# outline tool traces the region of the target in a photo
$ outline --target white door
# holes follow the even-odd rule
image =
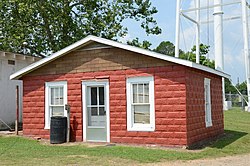
[[[109,93],[108,82],[106,81],[98,82],[100,81],[97,81],[93,82],[82,82],[83,98],[83,135],[84,141],[105,142],[109,142],[109,109],[108,105],[109,101]]]

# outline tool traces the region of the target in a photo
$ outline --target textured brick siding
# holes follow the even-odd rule
[[[221,134],[224,132],[223,114],[222,95],[222,84],[221,77],[210,74],[203,72],[191,69],[189,69],[186,74],[187,92],[187,119],[188,127],[187,125],[188,135],[188,145],[191,145],[200,141],[208,139]],[[210,84],[211,88],[211,100],[212,122],[213,126],[206,128],[205,121],[205,110],[204,89],[204,78],[208,78],[212,80]]]
[[[140,54],[135,53],[128,51],[116,48],[105,48],[107,49],[102,49],[83,51],[75,51],[52,62],[36,70],[28,75],[42,75],[53,74],[72,73],[93,72],[97,71],[114,70],[120,70],[134,68],[142,68],[147,67],[164,66],[173,65],[173,63],[169,63],[165,61],[154,58]]]
[[[71,106],[71,133],[72,141],[78,141],[82,140],[82,123],[81,119],[82,119],[81,86],[81,77],[77,74],[69,74],[67,75],[56,75],[42,76],[24,77],[23,80],[24,91],[23,104],[23,131],[24,135],[39,136],[48,139],[49,137],[49,130],[44,130],[45,118],[45,90],[45,82],[49,82],[63,80],[67,80],[68,88],[68,102]]]
[[[186,136],[186,99],[185,76],[185,68],[177,66],[168,66],[166,67],[158,67],[135,69],[131,69],[115,71],[92,72],[84,73],[72,73],[55,75],[41,76],[28,76],[23,78],[24,84],[24,134],[26,135],[39,136],[45,138],[49,138],[49,134],[48,130],[44,130],[44,86],[45,82],[63,80],[67,80],[68,84],[68,102],[71,106],[71,117],[72,141],[82,141],[82,118],[81,81],[90,79],[106,77],[104,78],[109,78],[110,90],[110,126],[111,142],[146,144],[175,145],[186,145],[187,141]],[[126,78],[133,76],[147,76],[149,75],[153,75],[155,80],[155,106],[156,128],[155,132],[128,132],[126,124]]]

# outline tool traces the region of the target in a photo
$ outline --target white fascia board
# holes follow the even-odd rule
[[[196,63],[192,63],[192,67],[196,69],[197,69],[208,72],[213,74],[218,75],[222,77],[230,79],[232,77],[230,75],[221,71],[210,68],[206,66],[201,65]]]
[[[185,60],[170,56],[165,55],[151,51],[144,49],[128,45],[114,41],[94,36],[90,35],[85,38],[51,55],[22,69],[18,71],[10,76],[10,79],[17,79],[24,75],[60,57],[89,43],[90,42],[96,42],[104,44],[115,47],[134,52],[138,53],[152,57],[164,60],[171,62],[189,67],[194,68],[201,70],[221,76],[226,78],[230,78],[230,76],[229,75],[219,71],[194,63],[190,61]]]
[[[201,70],[218,75],[226,78],[230,78],[230,75],[227,74],[223,72],[213,69],[210,68],[193,62],[166,55],[155,52],[140,48],[132,46],[117,42],[93,36],[94,38],[93,40],[97,42],[98,42],[123,49],[134,52],[160,59],[164,60],[178,64],[193,68]]]
[[[51,61],[52,61],[72,51],[76,49],[80,46],[87,43],[89,41],[90,41],[91,36],[89,36],[73,44],[68,46],[61,50],[53,54],[52,55],[42,59],[18,71],[11,75],[10,74],[10,79],[17,79],[21,77],[21,76],[30,72],[42,66],[43,66]]]

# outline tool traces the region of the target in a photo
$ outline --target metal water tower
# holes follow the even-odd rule
[[[181,0],[176,0],[176,21],[175,52],[175,57],[179,57],[180,34],[180,15],[192,22],[196,25],[196,63],[199,63],[200,55],[199,56],[200,49],[199,51],[200,39],[200,27],[201,23],[200,16],[200,11],[207,9],[214,9],[213,15],[214,17],[213,24],[214,22],[214,43],[215,51],[214,49],[215,55],[215,69],[224,72],[224,63],[223,42],[223,21],[228,20],[238,19],[242,19],[243,34],[244,42],[244,51],[246,71],[247,88],[248,100],[250,102],[250,72],[249,41],[248,18],[248,10],[250,6],[246,0],[236,0],[232,2],[226,3],[222,3],[222,0],[214,0],[214,4],[202,7],[200,5],[200,0],[195,0],[195,8],[184,10],[181,9]],[[222,6],[236,5],[235,4],[242,4],[242,16],[235,16],[228,18],[223,18],[223,13]],[[196,13],[196,18],[192,18],[185,13],[195,11]],[[222,79],[223,95],[223,101],[225,101],[225,97],[224,78]],[[248,105],[247,109],[250,113],[250,105],[248,101],[247,106]],[[212,21],[208,21],[204,23],[208,24]]]

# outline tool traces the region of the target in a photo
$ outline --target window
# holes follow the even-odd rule
[[[15,65],[15,61],[13,60],[8,60],[8,64],[11,65]]]
[[[205,119],[206,127],[210,127],[212,126],[212,122],[211,107],[211,100],[210,85],[210,79],[206,78],[204,80],[204,89],[205,105]]]
[[[47,82],[45,85],[45,129],[49,129],[50,127],[50,118],[54,116],[67,116],[67,112],[65,109],[65,104],[67,104],[67,82],[63,81],[61,82]]]
[[[155,129],[155,120],[154,99],[154,82],[153,77],[134,77],[132,78],[128,78],[127,81],[127,127],[128,131],[154,131]]]

